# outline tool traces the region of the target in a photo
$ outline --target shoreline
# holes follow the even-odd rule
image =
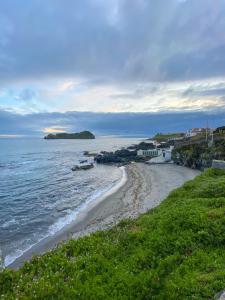
[[[18,260],[33,249],[39,248],[39,244],[41,245],[47,242],[47,244],[48,244],[50,240],[54,239],[57,236],[61,234],[61,232],[67,232],[70,227],[75,225],[78,222],[82,221],[90,210],[91,210],[102,201],[104,201],[106,198],[115,193],[126,183],[127,179],[127,174],[124,166],[118,167],[121,171],[121,178],[114,184],[110,186],[109,186],[103,190],[101,190],[92,197],[89,199],[79,207],[78,211],[76,211],[72,213],[73,219],[72,221],[65,223],[65,225],[61,228],[56,231],[50,232],[52,231],[48,231],[48,234],[40,239],[34,244],[31,245],[23,251],[21,250],[19,255],[12,255],[10,260],[6,255],[5,260],[5,266],[3,267],[7,268],[14,264],[14,262]],[[56,221],[56,223],[51,226],[55,226],[57,223]],[[9,259],[10,263],[6,263]]]
[[[43,254],[51,250],[61,243],[71,238],[77,238],[89,234],[98,230],[102,230],[109,229],[123,219],[130,218],[135,218],[139,215],[156,206],[174,189],[182,185],[184,182],[193,178],[201,172],[172,164],[168,165],[149,165],[138,163],[134,163],[127,166],[123,169],[123,173],[121,181],[107,192],[88,205],[87,209],[78,213],[77,218],[71,223],[52,236],[45,238],[25,252],[13,262],[5,268],[19,269],[26,261],[31,259],[33,255],[38,255]]]

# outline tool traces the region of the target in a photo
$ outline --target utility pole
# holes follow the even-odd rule
[[[4,266],[4,262],[2,252],[0,248],[0,273],[2,271]]]
[[[208,121],[207,119],[206,128],[206,142],[208,142]]]

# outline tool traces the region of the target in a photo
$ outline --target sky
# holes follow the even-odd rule
[[[225,124],[225,0],[68,0],[1,0],[0,5],[0,136],[42,135],[50,132],[76,131],[89,129],[98,134],[147,135],[157,132],[184,131],[192,127],[204,127],[208,121],[213,128]]]

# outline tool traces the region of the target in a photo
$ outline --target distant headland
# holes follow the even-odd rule
[[[46,139],[95,139],[95,135],[89,131],[81,131],[83,132],[75,133],[61,133],[53,134],[49,134],[43,138]]]

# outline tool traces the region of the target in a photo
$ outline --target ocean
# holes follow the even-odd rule
[[[94,158],[88,158],[83,155],[84,151],[96,152],[105,151],[114,151],[121,148],[138,142],[141,139],[135,138],[107,137],[100,137],[93,140],[47,140],[35,138],[28,138],[0,139],[0,249],[5,266],[10,264],[27,250],[44,238],[53,235],[74,220],[79,211],[84,209],[92,202],[99,197],[108,192],[121,182],[123,175],[123,170],[114,166],[95,165],[95,167],[87,171],[82,171],[72,172],[71,167],[83,159],[88,159],[90,163]]]

